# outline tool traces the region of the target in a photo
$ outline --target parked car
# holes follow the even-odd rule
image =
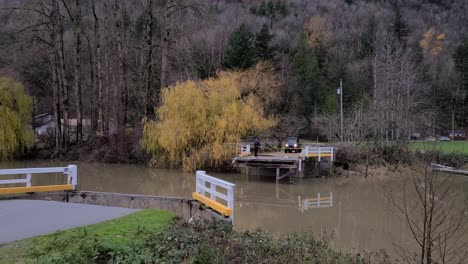
[[[293,153],[291,152],[299,153],[302,151],[301,146],[301,145],[299,142],[299,138],[297,137],[288,137],[284,149],[285,153]]]
[[[450,141],[452,140],[448,137],[446,136],[442,136],[438,138],[438,141]]]

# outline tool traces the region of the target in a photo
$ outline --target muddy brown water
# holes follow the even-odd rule
[[[292,232],[310,231],[316,236],[325,236],[330,238],[334,247],[348,251],[376,251],[382,249],[392,252],[395,244],[411,246],[413,241],[388,195],[389,191],[400,194],[401,182],[395,179],[366,179],[356,176],[347,178],[341,177],[299,179],[292,184],[275,184],[274,177],[248,176],[238,173],[220,173],[207,171],[209,174],[236,184],[235,193],[235,230],[253,230],[260,228],[276,235]],[[78,163],[79,189],[89,191],[110,192],[167,196],[189,197],[195,188],[195,174],[182,172],[177,170],[153,169],[140,165],[123,165]],[[0,169],[11,168],[66,166],[68,163],[53,163],[46,161],[24,161],[20,162],[0,163]],[[33,175],[33,185],[50,184],[59,184],[64,182],[64,175]],[[304,200],[317,197],[319,193],[323,197],[333,196],[333,203],[319,206],[304,207]],[[468,198],[468,177],[460,176],[457,180],[462,188],[462,195]]]

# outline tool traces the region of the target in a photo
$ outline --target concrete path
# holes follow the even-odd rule
[[[133,209],[70,203],[34,200],[0,200],[0,243],[4,243],[35,236],[48,234],[59,230],[63,230],[75,227],[88,225],[120,217],[137,211],[139,210]]]

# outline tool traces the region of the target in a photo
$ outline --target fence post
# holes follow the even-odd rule
[[[27,187],[31,187],[31,173],[27,173],[27,178],[28,182],[26,184]]]
[[[69,180],[71,176],[71,183],[73,187],[73,190],[76,190],[76,187],[78,183],[77,176],[78,178],[77,171],[77,166],[75,165],[69,165],[68,168],[68,172]]]
[[[229,186],[227,190],[228,202],[227,200],[228,207],[232,209],[232,211],[230,217],[233,225],[234,221],[234,198],[233,187],[231,186]]]
[[[200,185],[206,188],[205,178],[204,180],[203,174],[206,174],[206,171],[198,170],[196,173],[196,192],[201,194],[204,195],[206,194],[204,188],[203,189],[198,186]]]

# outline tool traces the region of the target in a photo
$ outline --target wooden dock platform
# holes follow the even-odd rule
[[[291,177],[296,176],[300,173],[302,165],[302,160],[298,154],[292,154],[284,155],[284,153],[271,153],[267,154],[256,156],[258,157],[252,156],[237,157],[232,161],[234,167],[242,168],[246,168],[248,174],[249,168],[255,168],[276,169],[276,183],[283,179],[287,178],[291,179]],[[286,173],[281,174],[281,169],[286,170]]]
[[[238,157],[234,158],[233,163],[234,167],[248,167],[269,168],[297,168],[300,161],[299,155],[291,155],[285,156],[277,155],[280,153],[274,153],[272,154],[260,155],[256,157],[252,156]]]
[[[334,147],[323,147],[305,146],[301,153],[290,153],[276,152],[263,154],[256,157],[251,155],[250,149],[250,145],[241,146],[239,156],[234,158],[232,162],[232,166],[239,168],[245,168],[246,173],[249,174],[249,168],[262,169],[276,169],[276,182],[278,182],[282,179],[287,178],[291,179],[293,177],[304,177],[303,169],[308,160],[312,159],[318,161],[319,164],[324,159],[331,161],[334,161]],[[283,174],[281,174],[281,170],[283,170]]]

